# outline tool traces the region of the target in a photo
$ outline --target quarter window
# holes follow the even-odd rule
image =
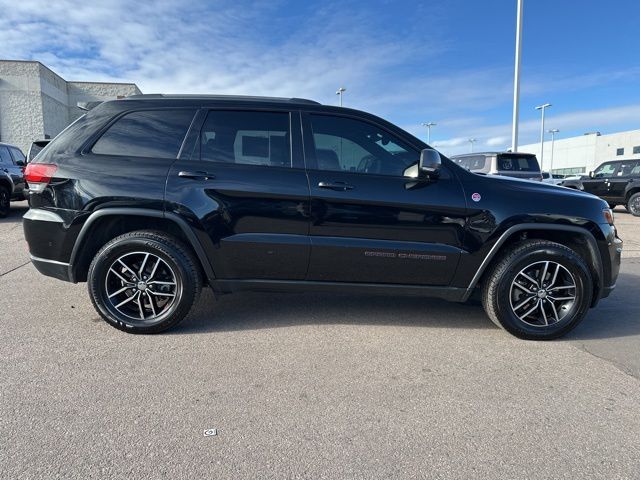
[[[271,112],[227,111],[210,111],[202,128],[200,139],[201,159],[208,161],[252,165],[283,167],[291,167],[290,130],[289,112]]]
[[[408,168],[418,163],[419,153],[406,145],[401,141],[381,128],[365,122],[349,118],[310,114],[317,167],[320,170],[339,171],[398,176],[403,176]]]
[[[154,110],[133,112],[125,115],[116,121],[102,136],[95,144],[92,149],[92,153],[107,155],[129,156],[176,159],[180,148],[194,114],[196,110],[171,109],[173,110]]]

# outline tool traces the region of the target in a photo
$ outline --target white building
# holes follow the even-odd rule
[[[142,92],[134,83],[68,82],[38,61],[16,61],[0,60],[0,141],[16,145],[26,153],[29,147],[34,140],[54,137],[70,123],[85,112],[78,107],[78,102],[90,102],[110,100]]]
[[[602,135],[598,132],[590,133],[581,136],[566,138],[555,138],[552,156],[552,143],[549,135],[545,136],[543,162],[542,169],[547,171],[552,169],[554,173],[566,174],[588,172],[592,170],[605,161],[614,160],[640,159],[640,129],[610,134]],[[518,146],[519,151],[531,153],[535,153],[540,161],[540,143]]]

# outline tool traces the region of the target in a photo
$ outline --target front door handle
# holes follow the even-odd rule
[[[329,189],[337,191],[345,191],[354,189],[355,187],[344,182],[326,182],[322,181],[317,184],[319,188]]]
[[[194,179],[200,180],[204,180],[215,179],[215,175],[204,171],[180,171],[178,174],[179,177]]]

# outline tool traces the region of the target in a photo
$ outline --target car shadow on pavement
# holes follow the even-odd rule
[[[640,276],[635,274],[621,273],[618,278],[616,288],[608,298],[601,300],[597,307],[589,312],[587,316],[579,326],[565,337],[566,340],[584,340],[614,338],[640,335],[640,298],[637,293],[640,285]]]
[[[307,325],[320,325],[343,324],[381,326],[418,326],[438,328],[495,329],[480,306],[447,302],[442,300],[413,297],[394,297],[375,295],[298,294],[245,292],[222,296],[217,301],[208,289],[203,294],[194,311],[178,326],[166,333],[171,334],[188,334],[210,332],[248,330]]]
[[[29,208],[28,202],[24,201],[18,202],[11,202],[10,207],[10,212],[8,216],[4,218],[0,218],[0,224],[9,224],[22,223],[22,218]]]

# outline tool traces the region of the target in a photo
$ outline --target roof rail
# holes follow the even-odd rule
[[[259,101],[263,102],[307,104],[320,105],[320,103],[316,101],[307,99],[293,97],[293,98],[274,97],[258,96],[228,95],[208,94],[164,94],[156,93],[154,94],[135,94],[126,97],[122,100],[133,99],[131,100],[160,99],[164,98],[169,99],[191,99],[214,100]]]

